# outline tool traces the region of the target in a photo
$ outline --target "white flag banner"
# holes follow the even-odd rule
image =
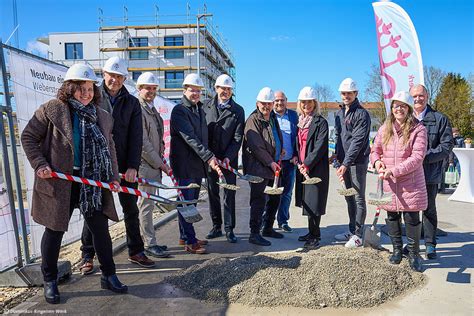
[[[419,42],[415,28],[408,14],[398,5],[392,2],[374,2],[373,6],[375,14],[378,52],[380,65],[380,74],[382,81],[385,105],[388,114],[390,111],[390,100],[397,91],[409,91],[410,87],[416,84],[424,84],[423,66]]]

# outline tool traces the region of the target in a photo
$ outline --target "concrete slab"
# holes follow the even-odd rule
[[[248,183],[238,182],[241,188],[237,194],[237,226],[235,232],[240,241],[236,244],[229,244],[223,237],[210,241],[208,249],[211,253],[204,255],[194,255],[185,253],[182,246],[178,246],[178,233],[177,220],[173,219],[157,229],[157,234],[160,244],[167,244],[173,257],[166,259],[159,259],[154,269],[144,269],[128,263],[126,250],[118,253],[115,258],[120,279],[129,286],[129,294],[120,296],[100,288],[98,273],[88,276],[73,274],[69,281],[60,286],[61,304],[52,306],[44,302],[41,292],[10,312],[18,311],[24,315],[34,310],[39,311],[63,310],[68,313],[101,315],[106,314],[127,315],[131,314],[188,315],[309,315],[323,314],[332,315],[355,312],[354,310],[325,308],[320,310],[313,310],[287,307],[269,308],[254,308],[237,304],[211,304],[191,298],[188,293],[163,282],[163,278],[179,270],[215,257],[232,257],[267,252],[293,251],[303,244],[297,241],[299,235],[306,233],[307,218],[301,215],[301,209],[291,208],[290,226],[294,227],[294,233],[285,233],[285,238],[281,240],[272,240],[273,244],[269,247],[260,247],[247,243],[249,232],[248,226],[249,212],[248,202],[249,190]],[[474,204],[447,201],[448,195],[439,195],[437,200],[440,228],[448,232],[448,236],[440,237],[438,241],[439,259],[430,261],[424,261],[425,273],[429,278],[426,285],[402,297],[377,307],[356,311],[370,315],[444,315],[448,314],[467,315],[474,315],[474,289],[471,276],[474,270]],[[332,169],[327,215],[322,218],[322,245],[338,244],[334,239],[334,235],[347,230],[348,217],[345,199],[337,194],[338,181]],[[207,205],[203,203],[200,207],[204,220],[194,225],[199,238],[203,238],[212,227],[207,209]],[[376,176],[369,173],[367,192],[375,192]],[[371,222],[375,213],[374,206],[369,206],[366,223]],[[392,249],[387,236],[382,234],[382,244],[387,248]],[[384,223],[385,214],[381,214],[380,222]]]

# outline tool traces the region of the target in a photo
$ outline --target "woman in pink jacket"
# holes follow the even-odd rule
[[[423,163],[427,146],[427,136],[425,126],[413,116],[413,100],[408,92],[400,91],[393,96],[391,106],[391,112],[377,134],[369,159],[377,171],[384,174],[384,192],[392,192],[392,203],[380,207],[388,212],[386,222],[393,247],[393,253],[389,260],[393,264],[399,264],[402,259],[402,247],[401,214],[403,214],[406,227],[407,243],[409,263],[412,270],[421,272],[422,268],[419,253],[419,243],[421,232],[420,211],[427,209],[427,197],[423,167]]]

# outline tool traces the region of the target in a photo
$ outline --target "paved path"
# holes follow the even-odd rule
[[[119,295],[100,289],[99,274],[85,277],[75,273],[68,282],[60,285],[61,305],[50,305],[44,302],[41,292],[15,308],[16,312],[65,311],[72,314],[117,315],[250,315],[307,315],[324,314],[333,315],[351,312],[355,310],[331,309],[313,310],[297,308],[252,308],[236,304],[210,304],[193,299],[187,293],[162,282],[164,277],[182,269],[214,257],[233,257],[265,252],[290,251],[302,246],[297,240],[298,235],[306,233],[306,217],[301,216],[301,210],[292,206],[290,225],[295,228],[293,233],[285,235],[284,239],[275,241],[271,247],[259,247],[247,243],[249,210],[248,204],[249,188],[247,183],[240,182],[241,189],[237,192],[237,226],[235,232],[240,241],[236,244],[229,244],[224,237],[211,241],[208,249],[211,254],[201,255],[186,254],[177,243],[179,237],[176,218],[158,229],[157,234],[160,244],[167,244],[173,257],[168,259],[160,259],[154,269],[143,269],[128,263],[126,250],[119,253],[115,258],[120,279],[129,286],[129,295]],[[424,263],[429,281],[425,286],[401,298],[374,308],[364,309],[360,312],[371,315],[474,315],[474,289],[472,285],[472,274],[474,270],[474,205],[456,202],[447,201],[448,195],[439,195],[437,200],[440,225],[448,233],[448,237],[441,237],[438,242],[439,259]],[[322,218],[322,245],[334,244],[334,235],[347,229],[348,220],[345,201],[335,192],[339,185],[333,169],[331,172],[331,181],[327,215]],[[199,206],[205,220],[195,225],[198,236],[203,239],[211,227],[206,203]],[[374,192],[376,179],[374,175],[368,174],[368,192]],[[374,209],[370,205],[366,223],[373,220]],[[386,247],[391,248],[387,236],[383,235],[383,242]],[[384,223],[384,213],[379,222]]]

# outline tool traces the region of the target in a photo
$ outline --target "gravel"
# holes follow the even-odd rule
[[[165,281],[189,292],[195,298],[215,303],[236,303],[259,307],[290,306],[316,309],[325,307],[342,308],[365,308],[379,305],[424,284],[427,280],[423,274],[411,271],[406,260],[399,265],[388,264],[388,253],[366,248],[350,249],[339,246],[327,246],[310,252],[299,252],[246,256],[233,259],[215,258],[189,268],[165,279]]]

